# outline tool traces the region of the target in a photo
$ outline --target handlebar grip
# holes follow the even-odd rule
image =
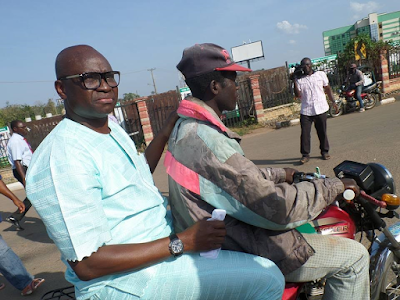
[[[382,201],[380,201],[369,195],[364,192],[366,191],[361,191],[360,194],[360,196],[367,200],[371,203],[382,208],[386,208],[387,206],[386,202]]]

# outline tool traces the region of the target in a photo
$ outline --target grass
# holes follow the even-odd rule
[[[260,124],[251,124],[249,125],[238,127],[234,127],[228,128],[231,130],[241,136],[243,136],[250,133],[254,130],[256,129],[266,127]]]

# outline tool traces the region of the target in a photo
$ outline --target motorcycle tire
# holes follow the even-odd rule
[[[399,259],[397,259],[393,253],[390,253],[386,261],[384,269],[381,280],[382,280],[382,286],[380,295],[379,300],[389,300],[400,299],[400,263]]]
[[[338,107],[338,112],[336,112],[333,106],[330,106],[329,111],[330,116],[334,118],[335,117],[337,117],[343,114],[343,103],[336,103]]]
[[[367,94],[367,96],[364,102],[365,109],[367,110],[371,109],[375,106],[377,102],[377,98],[375,94]]]

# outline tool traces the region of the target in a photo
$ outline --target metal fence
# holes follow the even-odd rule
[[[247,124],[249,123],[256,122],[256,117],[254,109],[254,102],[253,97],[250,80],[247,77],[237,78],[238,89],[238,93],[237,106],[235,110],[223,112],[221,119],[225,126],[230,127],[239,127],[243,125],[247,120]]]
[[[162,128],[170,113],[178,108],[181,98],[180,94],[173,90],[165,93],[150,96],[146,101],[149,117],[151,124],[153,134],[155,137]]]
[[[134,142],[137,147],[143,146],[144,142],[144,135],[142,127],[140,120],[138,108],[137,103],[133,101],[131,101],[124,103],[120,104],[114,108],[114,113],[120,125],[124,129]]]
[[[26,125],[30,130],[26,136],[26,138],[30,144],[33,150],[35,150],[43,140],[53,129],[64,117],[63,115],[59,115],[57,116],[56,116],[39,120],[32,121],[30,122],[26,122]]]
[[[396,50],[392,50],[388,51],[388,58],[387,56],[388,64],[389,78],[391,79],[400,77],[400,50],[398,49]]]
[[[0,167],[5,167],[9,165],[9,162],[7,156],[7,146],[10,136],[7,131],[0,134]]]
[[[290,87],[290,82],[288,77],[288,73],[286,67],[281,67],[265,71],[260,73],[259,82],[260,90],[264,109],[274,107],[285,104],[292,103],[294,99],[293,94]]]

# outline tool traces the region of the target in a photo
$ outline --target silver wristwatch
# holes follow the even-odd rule
[[[184,246],[182,242],[178,237],[176,234],[171,234],[170,237],[169,250],[172,255],[176,257],[182,254],[184,249]]]

